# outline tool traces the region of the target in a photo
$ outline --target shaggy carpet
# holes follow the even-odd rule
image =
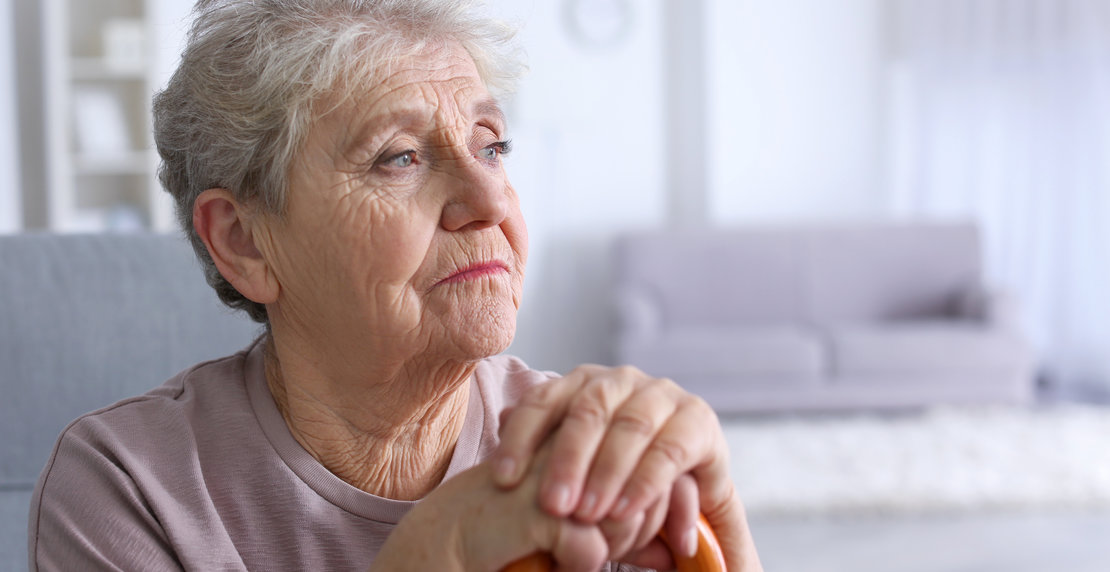
[[[748,511],[755,515],[773,514],[904,513],[1040,509],[1110,508],[1110,408],[1074,404],[1028,409],[986,408],[941,408],[914,415],[764,418],[726,421],[725,434],[730,446],[732,473]]]

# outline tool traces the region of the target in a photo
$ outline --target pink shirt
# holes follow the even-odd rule
[[[235,355],[194,366],[150,392],[80,417],[64,430],[38,482],[32,501],[29,529],[30,570],[354,570],[366,571],[395,525],[416,503],[373,496],[340,480],[308,454],[291,435],[269,392],[264,376],[262,344],[256,344]],[[465,421],[447,473],[448,478],[483,461],[497,446],[498,413],[532,386],[553,376],[530,369],[516,357],[498,356],[482,361],[477,368]]]

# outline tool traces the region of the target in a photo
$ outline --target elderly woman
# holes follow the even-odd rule
[[[565,569],[597,570],[610,560],[665,568],[673,563],[654,535],[663,526],[677,554],[693,551],[693,525],[699,508],[716,529],[731,571],[760,569],[740,502],[727,473],[726,446],[712,410],[674,385],[629,368],[582,367],[563,377],[537,372],[501,353],[513,337],[526,260],[527,238],[517,199],[501,165],[509,146],[503,114],[492,94],[506,89],[517,70],[507,31],[456,0],[202,0],[179,69],[155,102],[155,136],[164,163],[160,173],[211,284],[224,302],[265,325],[263,336],[240,354],[191,367],[155,390],[82,417],[64,431],[40,480],[32,505],[30,555],[33,569],[112,570],[495,570],[532,553],[547,552]]]

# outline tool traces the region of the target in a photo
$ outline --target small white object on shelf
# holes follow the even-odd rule
[[[86,175],[128,174],[139,175],[149,173],[158,160],[150,151],[127,151],[129,152],[108,153],[86,152],[73,155],[74,173],[79,176]]]
[[[632,7],[627,0],[564,0],[564,24],[571,37],[582,46],[593,48],[608,48],[622,45],[632,31],[634,16]]]
[[[146,37],[144,21],[135,19],[120,19],[114,18],[105,20],[102,31],[104,56],[105,65],[110,69],[122,72],[143,70],[146,66]]]
[[[75,86],[73,93],[73,105],[76,151],[86,155],[105,155],[116,156],[130,152],[133,148],[123,103],[110,89],[94,86]]]
[[[126,79],[140,81],[145,81],[147,77],[144,69],[140,67],[126,67],[110,64],[104,58],[96,57],[83,57],[79,58],[72,58],[70,62],[70,72],[72,79],[91,81]]]
[[[120,203],[106,210],[105,217],[105,225],[106,229],[112,232],[124,233],[141,232],[147,225],[140,208],[134,205]]]

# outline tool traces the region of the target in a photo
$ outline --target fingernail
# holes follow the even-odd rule
[[[683,536],[683,551],[687,558],[693,558],[696,553],[698,540],[696,527],[694,528],[690,528]]]
[[[507,482],[512,480],[515,476],[516,464],[515,460],[510,457],[503,457],[496,462],[495,469],[497,479],[501,482]]]
[[[625,511],[629,508],[630,501],[627,496],[621,496],[618,500],[613,509],[612,513],[614,518],[621,519],[625,517]]]
[[[593,517],[593,511],[597,503],[597,495],[592,492],[587,492],[584,496],[578,510],[577,514],[584,519],[589,519]]]
[[[559,513],[564,515],[570,511],[572,507],[570,505],[570,488],[566,485],[560,484],[553,487],[552,497],[554,501],[554,507]]]

